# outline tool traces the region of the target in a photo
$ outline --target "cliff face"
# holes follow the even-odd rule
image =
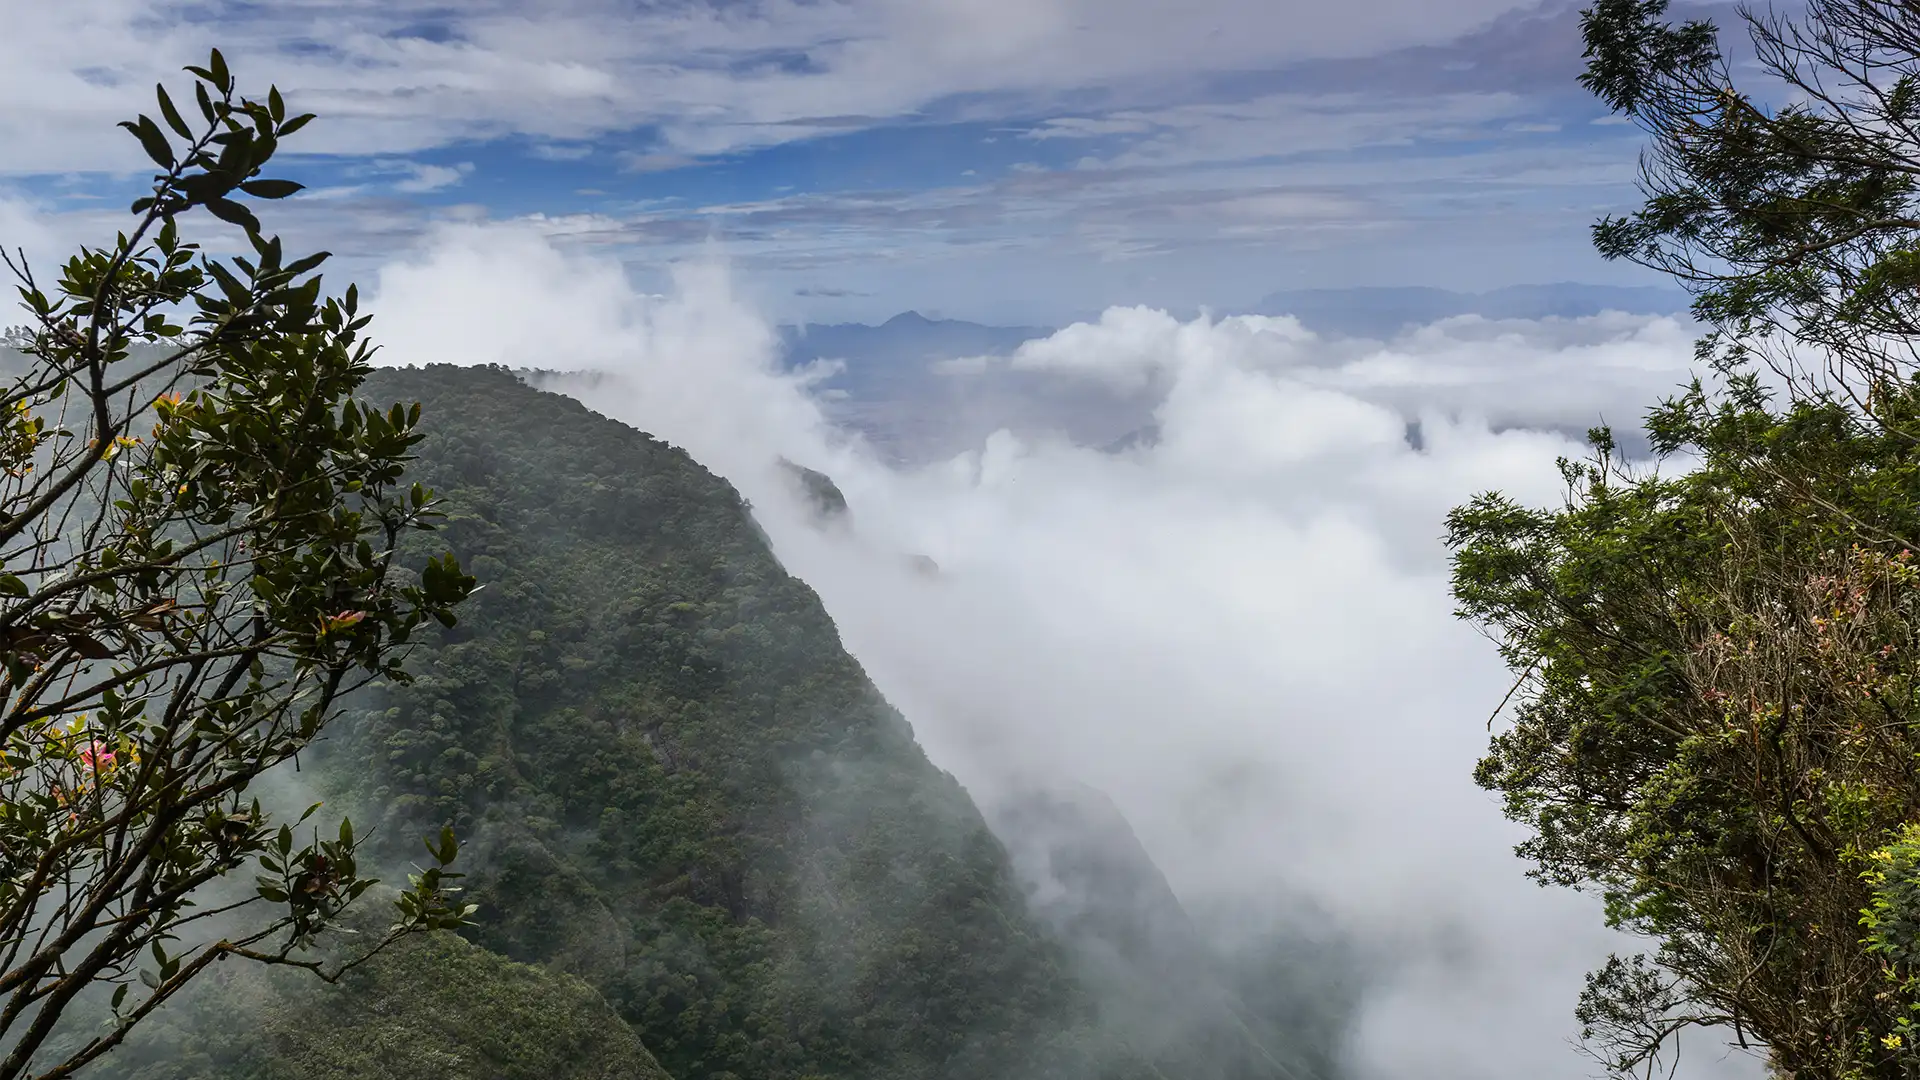
[[[679,1080],[703,1077],[992,1077],[1070,1069],[1089,1008],[1055,946],[1029,917],[1004,851],[957,782],[927,762],[907,726],[848,655],[814,593],[779,567],[735,491],[674,448],[492,369],[382,371],[365,390],[372,400],[422,400],[431,431],[413,473],[447,499],[447,527],[419,547],[455,549],[484,583],[456,629],[424,645],[412,661],[419,682],[369,698],[343,722],[320,764],[346,798],[377,817],[381,835],[403,842],[446,821],[473,839],[474,895],[485,907],[473,940],[510,958],[552,965],[589,980]]]

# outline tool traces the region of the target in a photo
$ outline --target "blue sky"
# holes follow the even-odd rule
[[[1481,0],[546,0],[441,4],[404,0],[283,0],[273,3],[71,0],[10,11],[0,78],[12,106],[1,119],[0,222],[52,244],[99,234],[138,181],[142,158],[113,121],[150,107],[151,85],[220,45],[246,85],[276,80],[296,107],[321,114],[277,170],[311,187],[271,220],[293,242],[339,252],[341,270],[363,274],[411,248],[439,221],[530,218],[566,242],[618,253],[642,285],[658,281],[674,259],[719,251],[760,303],[780,318],[876,320],[905,309],[992,321],[1054,324],[1116,303],[1233,310],[1281,288],[1414,284],[1476,289],[1543,281],[1646,282],[1591,255],[1585,232],[1595,215],[1630,205],[1638,136],[1580,91],[1576,4]]]

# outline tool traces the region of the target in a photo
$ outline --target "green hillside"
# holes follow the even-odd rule
[[[124,1048],[82,1075],[123,1080],[380,1080],[428,1076],[451,1080],[668,1080],[665,1072],[593,989],[582,981],[531,965],[513,963],[452,936],[442,934],[404,942],[331,987],[302,973],[237,962],[223,964],[194,988],[187,1008],[159,1013]]]
[[[380,372],[364,390],[370,399],[422,400],[432,430],[413,472],[447,499],[448,527],[427,539],[456,549],[484,584],[455,630],[416,656],[417,684],[377,696],[342,723],[319,764],[403,855],[421,832],[449,821],[469,839],[482,922],[473,939],[509,957],[573,971],[594,984],[677,1078],[1007,1077],[1069,1068],[1068,1036],[1092,1017],[1053,946],[1027,917],[1003,850],[957,782],[933,767],[849,655],[812,590],[780,568],[738,494],[678,450],[498,370],[436,368]]]

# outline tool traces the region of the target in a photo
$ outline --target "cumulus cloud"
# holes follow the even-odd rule
[[[1342,931],[1394,962],[1366,999],[1351,1039],[1355,1074],[1369,1080],[1578,1076],[1587,1065],[1567,1046],[1580,974],[1619,943],[1602,930],[1593,902],[1529,885],[1510,849],[1518,834],[1468,776],[1509,678],[1486,641],[1452,619],[1439,533],[1443,512],[1478,490],[1496,486],[1534,503],[1559,497],[1553,458],[1579,450],[1561,433],[1488,423],[1496,415],[1542,427],[1578,418],[1577,392],[1547,389],[1542,374],[1601,370],[1583,385],[1654,396],[1686,370],[1685,334],[1654,319],[1434,327],[1371,354],[1343,352],[1284,319],[1180,322],[1155,311],[1120,310],[1022,349],[1015,361],[1086,379],[1121,379],[1159,394],[1157,441],[1118,454],[1002,431],[967,453],[923,469],[891,469],[825,419],[806,377],[778,372],[773,333],[714,266],[685,268],[669,296],[637,295],[613,262],[559,253],[533,228],[447,229],[419,256],[385,270],[373,302],[390,362],[492,362],[597,371],[587,403],[678,444],[736,484],[757,508],[787,566],[818,589],[850,649],[911,721],[928,752],[986,802],[1034,777],[1073,778],[1109,792],[1188,904],[1253,912],[1305,896]],[[773,464],[783,456],[832,474],[852,507],[851,531],[817,531]],[[1695,1077],[1748,1068],[1694,1052]],[[942,571],[929,579],[903,555],[930,555]],[[1419,450],[1404,437],[1410,421],[1424,426]]]
[[[414,194],[434,192],[458,184],[475,169],[472,163],[464,162],[449,166],[410,162],[404,164],[405,178],[395,182],[392,187],[397,191]]]
[[[1194,401],[1209,402],[1229,382],[1242,381],[1250,401],[1274,387],[1385,406],[1397,417],[1416,423],[1428,412],[1475,419],[1494,428],[1527,427],[1579,432],[1604,421],[1631,435],[1648,407],[1689,380],[1692,370],[1691,346],[1699,328],[1685,319],[1610,313],[1575,319],[1499,320],[1468,314],[1408,331],[1391,341],[1324,339],[1288,316],[1203,316],[1185,322],[1157,308],[1109,308],[1096,322],[1076,323],[1049,337],[1026,342],[1007,357],[961,357],[938,362],[935,369],[960,378],[1004,369],[1061,374],[1135,392],[1157,387],[1170,391],[1162,409],[1176,420]]]

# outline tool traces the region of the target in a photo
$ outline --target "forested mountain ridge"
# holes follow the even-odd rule
[[[229,962],[194,988],[188,998],[139,1027],[125,1047],[80,1074],[98,1080],[382,1080],[424,1076],[457,1080],[671,1080],[591,985],[540,966],[516,963],[445,933],[403,942],[332,987],[304,973]]]
[[[447,821],[469,838],[483,913],[473,939],[507,956],[572,970],[594,983],[676,1077],[1014,1076],[1070,1069],[1091,1005],[1063,969],[1059,951],[1029,920],[1003,850],[957,782],[933,767],[849,655],[813,592],[780,568],[740,496],[678,450],[496,369],[383,370],[364,389],[374,399],[422,400],[432,433],[411,471],[446,498],[449,520],[421,549],[456,549],[485,585],[444,640],[417,654],[415,685],[387,690],[343,721],[319,766],[398,843]]]
[[[1130,892],[1103,900],[1103,916],[1151,959],[1115,966],[1090,961],[1116,934],[1087,935],[1030,904],[1013,860],[960,783],[934,766],[852,657],[813,590],[781,568],[749,507],[731,487],[678,450],[500,368],[379,370],[360,392],[367,401],[422,401],[426,438],[408,472],[444,497],[443,528],[410,540],[409,566],[450,548],[482,582],[453,629],[427,634],[407,664],[417,681],[361,693],[303,764],[302,781],[372,834],[392,877],[416,855],[419,835],[453,824],[478,911],[468,944],[444,940],[381,959],[337,989],[256,977],[219,981],[92,1076],[269,1080],[408,1075],[415,1057],[370,1055],[367,1046],[416,1040],[447,1054],[446,1074],[697,1080],[1147,1080],[1315,1080],[1334,1071],[1320,1049],[1293,1050],[1277,1025],[1247,1016],[1188,937],[1141,941]],[[1157,928],[1185,918],[1138,844],[1102,854],[1107,823],[1067,816],[1050,829],[1054,850],[1139,880]],[[290,1017],[343,1017],[332,1038],[308,1036]],[[846,512],[829,478],[814,474],[804,493]],[[227,1018],[251,998],[264,1019],[236,1034]],[[1339,1018],[1313,1015],[1315,1047],[1337,1042]],[[364,1015],[383,1017],[371,1045],[351,1035]],[[1154,989],[1166,961],[1183,965],[1179,981]],[[1299,1015],[1291,998],[1268,1012]]]

